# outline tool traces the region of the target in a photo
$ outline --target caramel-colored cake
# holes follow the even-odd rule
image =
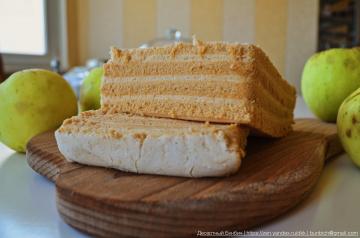
[[[248,129],[233,125],[214,124],[137,116],[119,113],[114,113],[110,110],[99,110],[85,112],[64,121],[63,125],[54,133],[60,151],[67,160],[89,165],[115,168],[120,170],[141,173],[191,177],[222,176],[234,173],[240,168],[241,160],[245,155],[245,146]]]
[[[295,89],[284,80],[269,59],[261,49],[255,45],[203,42],[195,40],[193,44],[182,43],[158,48],[120,50],[115,48],[111,49],[111,58],[104,66],[105,72],[101,92],[102,108],[109,108],[115,107],[118,112],[127,112],[142,115],[190,120],[242,124],[251,127],[253,133],[274,137],[286,136],[291,130],[295,100]]]

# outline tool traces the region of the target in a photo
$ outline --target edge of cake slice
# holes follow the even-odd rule
[[[193,44],[187,43],[178,43],[173,45],[143,49],[135,49],[123,50],[112,48],[111,53],[111,58],[104,66],[104,77],[101,90],[101,103],[103,108],[117,108],[118,112],[123,112],[151,116],[210,122],[243,124],[251,127],[252,133],[274,137],[281,137],[286,135],[292,130],[293,118],[293,113],[296,97],[295,89],[282,77],[266,55],[258,46],[247,44],[234,44],[218,42],[203,42],[195,40]]]
[[[118,113],[114,113],[110,110],[87,111],[64,121],[63,125],[54,133],[60,151],[67,160],[89,165],[108,167],[138,173],[166,175],[190,177],[221,176],[229,175],[238,171],[242,159],[245,155],[245,147],[248,129],[233,125],[223,125],[157,118],[144,117]]]

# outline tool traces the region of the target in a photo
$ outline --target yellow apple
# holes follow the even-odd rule
[[[339,111],[337,119],[337,125],[339,137],[342,143],[344,149],[356,165],[360,167],[360,87],[348,97],[344,101],[341,105]]]
[[[59,75],[51,71],[40,69],[28,69],[12,74],[9,78],[0,85],[0,141],[9,147],[19,152],[25,152],[27,142],[34,136],[40,133],[51,129],[55,129],[61,125],[64,119],[77,114],[77,100],[75,94],[69,84]]]
[[[89,74],[83,81],[80,90],[80,111],[95,110],[99,108],[100,108],[100,90],[101,82],[103,75],[103,69],[102,67],[99,67],[92,69]]]
[[[332,49],[315,54],[306,63],[303,72],[301,86],[303,96],[306,103],[311,110],[316,116],[325,121],[332,122],[336,121],[338,110],[343,100],[347,97],[360,86],[360,48],[355,48],[351,49]]]

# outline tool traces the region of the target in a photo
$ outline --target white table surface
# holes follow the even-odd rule
[[[26,162],[25,155],[17,153],[0,144],[0,237],[53,238],[64,237],[89,237],[72,228],[62,221],[57,212],[55,202],[55,187],[53,183],[33,172]],[[265,225],[259,227],[254,231],[299,231],[303,230],[320,231],[360,231],[360,169],[355,166],[345,154],[328,162],[315,189],[307,199],[287,214]],[[298,98],[294,117],[313,117],[306,107],[302,99]]]

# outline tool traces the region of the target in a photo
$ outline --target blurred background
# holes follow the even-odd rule
[[[26,68],[50,68],[65,74],[70,81],[74,78],[82,78],[90,68],[100,64],[108,58],[110,45],[125,48],[130,48],[160,44],[174,40],[189,40],[193,34],[202,40],[225,41],[257,44],[264,49],[283,76],[300,90],[301,73],[305,62],[314,52],[335,47],[351,47],[359,45],[360,33],[360,1],[353,0],[210,0],[58,0],[0,0],[0,52],[2,56],[2,64],[0,61],[0,81],[15,71]]]

